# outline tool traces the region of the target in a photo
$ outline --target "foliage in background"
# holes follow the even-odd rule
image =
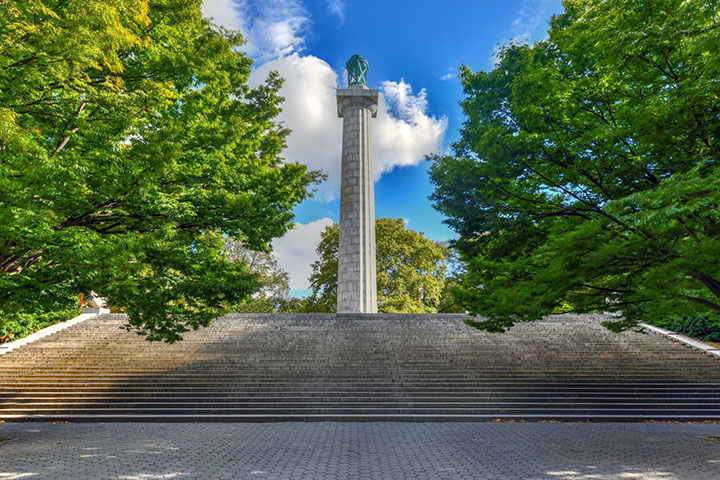
[[[445,261],[447,268],[444,282],[437,309],[437,313],[466,313],[465,309],[454,296],[453,291],[460,286],[463,276],[466,272],[466,265],[462,260],[458,251],[448,242],[438,241],[437,244],[442,250],[445,257]]]
[[[437,313],[443,293],[447,268],[445,261],[446,255],[444,247],[425,237],[422,233],[406,228],[403,219],[380,218],[376,220],[377,291],[378,311],[385,313]],[[339,227],[336,223],[324,229],[316,251],[320,259],[313,264],[310,279],[312,294],[306,301],[305,311],[318,312],[336,312],[337,299]]]
[[[233,238],[226,241],[225,254],[231,262],[242,263],[246,265],[249,271],[257,275],[257,280],[261,288],[251,296],[233,307],[235,312],[275,312],[292,310],[299,307],[289,296],[289,274],[281,268],[275,255],[271,252],[264,252],[254,251],[243,247],[241,243]]]
[[[241,263],[229,262],[223,253],[225,236],[236,238],[252,249],[265,250],[272,238],[282,236],[291,224],[293,207],[309,195],[307,189],[319,176],[299,164],[287,164],[279,157],[288,132],[275,123],[281,100],[277,93],[282,81],[274,73],[256,89],[247,86],[252,61],[236,47],[244,42],[239,34],[211,25],[201,17],[201,0],[22,0],[0,2],[0,253],[0,316],[68,309],[79,292],[93,289],[129,314],[131,327],[152,340],[177,341],[186,330],[204,325],[259,289],[256,277]]]
[[[720,309],[720,57],[717,53],[720,34],[720,1],[650,0],[565,0],[565,13],[552,18],[548,39],[529,46],[509,46],[502,51],[492,72],[461,71],[465,95],[462,106],[467,118],[452,156],[432,157],[431,178],[436,187],[432,200],[460,236],[456,245],[469,267],[462,286],[455,291],[458,299],[470,312],[487,316],[487,321],[470,322],[480,328],[500,332],[517,322],[537,320],[565,302],[576,311],[623,311],[625,321],[610,326],[617,330],[634,326],[639,319],[660,318],[668,313],[693,315]]]

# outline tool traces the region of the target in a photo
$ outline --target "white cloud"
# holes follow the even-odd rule
[[[285,80],[281,93],[285,100],[282,106],[283,110],[277,119],[293,131],[287,139],[288,147],[283,154],[287,161],[303,163],[312,169],[320,169],[330,174],[330,179],[319,186],[322,199],[329,199],[333,197],[332,191],[339,190],[340,143],[342,132],[342,121],[337,116],[335,90],[337,75],[327,63],[317,57],[294,54],[267,62],[254,70],[249,83],[254,86],[264,80],[270,71],[278,71]]]
[[[330,218],[322,218],[308,224],[296,223],[293,229],[289,231],[284,237],[276,239],[272,242],[274,252],[281,267],[289,273],[290,279],[290,289],[303,290],[310,288],[308,279],[312,271],[311,264],[318,259],[315,249],[320,241],[321,235],[326,227],[334,223]]]
[[[240,30],[247,43],[242,49],[252,57],[261,60],[266,60],[301,50],[304,42],[304,32],[310,22],[309,15],[300,0],[203,0],[203,15],[214,17],[214,22],[230,29]]]
[[[330,200],[339,196],[340,180],[339,176],[342,133],[342,119],[338,119],[335,94],[339,76],[326,62],[316,57],[293,54],[269,61],[254,70],[251,76],[250,85],[260,84],[270,71],[277,70],[285,80],[281,93],[285,100],[282,114],[277,118],[293,131],[288,138],[288,147],[283,154],[287,161],[302,163],[311,168],[325,171],[330,177],[318,187],[320,200]],[[436,152],[440,148],[447,126],[447,120],[444,116],[439,118],[428,114],[427,93],[424,89],[414,95],[410,84],[403,80],[399,82],[387,81],[382,83],[378,114],[373,123],[373,142],[375,179],[397,166],[409,166],[418,164],[425,154]]]
[[[457,79],[459,74],[459,66],[454,66],[456,67],[448,67],[445,71],[445,73],[441,76],[440,77],[441,80],[446,81],[451,81]]]
[[[204,17],[212,18],[215,24],[223,26],[228,29],[235,30],[244,30],[244,26],[236,3],[231,0],[204,0],[202,6],[202,12]]]
[[[328,11],[338,17],[341,23],[345,22],[344,21],[344,14],[345,6],[342,0],[326,0]]]
[[[413,94],[411,85],[401,78],[400,82],[386,81],[382,83],[378,117],[373,132],[373,139],[375,180],[379,179],[382,173],[388,172],[397,166],[409,166],[416,165],[422,160],[424,155],[437,152],[441,146],[447,126],[447,118],[443,116],[439,118],[428,114],[427,92],[422,88],[417,94]]]

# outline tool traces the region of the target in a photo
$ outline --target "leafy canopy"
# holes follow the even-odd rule
[[[719,1],[651,0],[565,0],[565,12],[552,19],[548,39],[531,45],[506,47],[492,72],[460,71],[465,95],[462,105],[467,118],[452,156],[432,158],[431,179],[437,188],[431,198],[460,236],[457,245],[469,269],[455,295],[464,307],[488,318],[471,324],[492,331],[501,331],[517,322],[537,320],[563,304],[578,312],[622,310],[625,320],[610,326],[618,330],[631,327],[638,321],[665,315],[720,310],[720,170],[718,141],[720,132],[720,56],[716,55],[720,30]]]
[[[422,233],[406,228],[403,219],[380,218],[376,220],[376,258],[378,311],[385,313],[433,313],[438,311],[444,290],[446,271],[446,250],[440,245],[425,237]],[[313,293],[307,302],[306,311],[332,312],[336,311],[337,301],[339,226],[333,223],[323,231],[316,251],[320,259],[313,264],[310,282]]]
[[[277,257],[271,252],[253,251],[243,246],[241,242],[233,239],[227,239],[225,249],[225,254],[231,262],[239,262],[245,264],[250,271],[254,273],[261,288],[250,297],[233,308],[237,312],[271,312],[284,311],[295,308],[296,299],[289,298],[290,288],[289,284],[290,280],[289,274],[279,265]]]
[[[279,156],[288,132],[275,123],[282,97],[277,96],[281,81],[274,73],[257,89],[247,86],[252,61],[236,48],[244,42],[238,33],[219,28],[202,19],[201,0],[22,0],[0,2],[0,315],[58,310],[76,303],[79,292],[93,288],[129,314],[131,326],[152,340],[176,341],[182,332],[205,324],[258,289],[257,278],[241,263],[229,262],[223,253],[225,235],[234,237],[248,247],[261,250],[290,227],[293,206],[308,196],[307,187],[319,177],[301,165],[284,163]]]

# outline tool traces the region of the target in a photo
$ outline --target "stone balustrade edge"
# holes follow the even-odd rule
[[[720,358],[720,349],[704,342],[660,327],[649,325],[644,323],[640,323],[640,326],[649,331],[686,344],[694,348],[714,356]]]
[[[111,312],[105,309],[83,309],[83,313],[69,320],[52,325],[40,330],[20,339],[8,343],[0,344],[0,355],[6,354],[19,348],[72,326],[99,315]]]

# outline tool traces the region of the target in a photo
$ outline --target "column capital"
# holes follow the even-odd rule
[[[370,89],[361,85],[351,85],[347,89],[337,89],[337,99],[338,117],[342,118],[345,111],[349,108],[366,108],[370,110],[374,119],[377,115],[378,89]]]

